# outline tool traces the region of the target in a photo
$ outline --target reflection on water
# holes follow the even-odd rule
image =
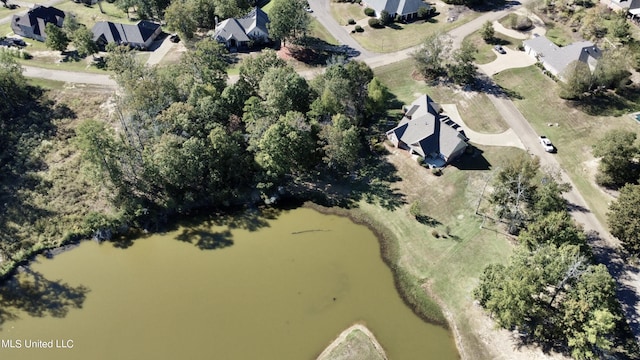
[[[40,256],[30,272],[22,274],[1,288],[3,322],[1,339],[73,340],[74,348],[40,349],[0,349],[0,358],[23,359],[269,359],[288,360],[313,359],[341,331],[355,322],[363,322],[372,330],[392,359],[457,359],[457,354],[450,334],[442,328],[424,323],[405,306],[395,290],[390,271],[381,260],[377,240],[369,230],[344,218],[323,215],[306,208],[261,216],[251,212],[235,217],[224,217],[187,224],[173,231],[136,240],[125,249],[106,243],[87,242],[50,260]]]

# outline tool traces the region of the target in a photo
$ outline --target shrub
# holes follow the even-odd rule
[[[401,15],[397,14],[395,17],[394,22],[399,23],[403,22],[402,17]]]
[[[382,28],[383,26],[382,22],[379,19],[375,18],[370,18],[368,21],[368,25],[373,28]]]
[[[361,4],[361,1],[363,0],[354,0],[353,2],[357,4]]]
[[[356,25],[355,27],[355,31],[358,32],[363,32],[364,30],[360,25]]]
[[[371,8],[368,7],[364,9],[364,11],[365,15],[369,16],[372,17],[370,16],[375,16],[375,10]]]
[[[348,21],[349,26],[350,25],[354,25],[356,23],[354,19],[350,18]]]
[[[420,156],[419,155],[416,159],[416,161],[420,164],[424,162],[424,158]]]
[[[423,19],[427,18],[430,12],[430,9],[426,6],[420,6],[418,10],[417,14],[419,18]]]
[[[410,205],[410,207],[409,212],[411,216],[416,217],[418,217],[420,214],[421,216],[420,204],[417,200]]]
[[[527,16],[512,14],[510,14],[509,19],[509,23],[511,28],[515,30],[522,31],[530,29],[533,25],[532,21]]]
[[[437,230],[433,229],[435,230],[432,230],[431,234],[436,238],[439,238],[440,236],[440,235]]]
[[[380,12],[380,20],[384,26],[388,24],[391,23],[392,18],[388,11],[384,10]]]
[[[439,168],[432,168],[432,174],[436,176],[438,176],[442,175],[442,170]]]

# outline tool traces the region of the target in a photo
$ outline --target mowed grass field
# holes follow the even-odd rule
[[[503,87],[517,94],[519,98],[513,99],[515,105],[538,133],[546,135],[551,139],[558,149],[557,157],[561,165],[569,174],[574,183],[600,221],[606,225],[606,214],[609,204],[614,199],[595,185],[594,178],[597,163],[592,154],[592,146],[607,131],[613,129],[624,129],[633,131],[640,135],[640,123],[625,115],[621,116],[593,116],[586,113],[579,107],[559,97],[560,86],[543,74],[539,68],[532,66],[526,68],[507,70],[495,76],[496,82]],[[636,112],[639,105],[635,104]]]

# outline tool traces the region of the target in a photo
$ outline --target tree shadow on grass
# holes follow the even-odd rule
[[[569,105],[591,116],[620,116],[631,112],[640,110],[640,88],[634,87],[629,87],[616,93],[609,91],[585,97],[584,99],[577,101],[566,101]]]
[[[314,37],[307,37],[300,40],[296,44],[288,45],[287,48],[290,55],[296,60],[311,66],[324,66],[332,57],[341,56],[345,58],[350,58],[359,56],[361,52],[346,45],[332,45],[321,39]]]
[[[473,85],[470,89],[479,91],[488,94],[493,95],[499,98],[506,98],[520,100],[525,98],[519,93],[517,91],[505,88],[495,83],[492,79],[487,76],[483,74],[479,74],[476,79],[475,83]]]
[[[90,290],[83,285],[72,286],[59,280],[54,281],[47,279],[40,273],[26,269],[25,271],[5,281],[0,288],[0,325],[7,321],[19,320],[19,312],[26,312],[29,316],[36,317],[50,316],[60,318],[65,317],[71,309],[78,309],[82,307],[87,295]]]
[[[415,216],[416,221],[417,221],[421,224],[431,227],[436,227],[434,226],[442,225],[442,223],[436,219],[427,215],[420,214]]]

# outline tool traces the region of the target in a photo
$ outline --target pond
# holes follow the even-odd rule
[[[381,259],[378,241],[370,230],[347,219],[302,208],[283,212],[269,219],[253,218],[246,214],[229,221],[206,221],[136,240],[125,249],[106,243],[84,242],[76,248],[49,259],[41,256],[24,272],[3,286],[0,306],[2,358],[35,359],[313,359],[344,329],[356,322],[363,323],[375,334],[391,360],[428,359],[458,359],[452,336],[446,329],[423,322],[403,303],[394,286],[391,272]]]

